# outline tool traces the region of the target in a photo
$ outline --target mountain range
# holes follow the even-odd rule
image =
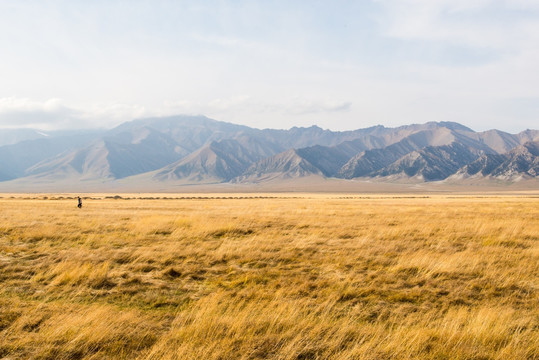
[[[258,184],[308,178],[353,180],[431,182],[435,181],[460,182],[470,179],[480,179],[501,181],[510,183],[530,179],[537,181],[539,174],[539,130],[526,130],[515,135],[497,130],[478,132],[455,122],[432,122],[391,128],[376,126],[350,131],[330,131],[314,126],[306,128],[294,127],[288,130],[260,129],[213,120],[203,116],[173,116],[169,117],[140,119],[124,123],[110,130],[87,130],[50,132],[28,129],[0,130],[0,188],[16,189],[18,184],[34,185],[38,188],[45,184],[102,184],[106,186],[119,186],[132,183],[149,185],[170,184],[177,186],[199,184]]]

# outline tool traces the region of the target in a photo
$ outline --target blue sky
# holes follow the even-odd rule
[[[457,121],[478,130],[496,128],[512,132],[539,126],[539,0],[466,0],[250,1],[6,1],[0,4],[0,127],[34,127],[46,129],[78,127],[110,127],[133,118],[177,114],[203,114],[216,119],[258,127],[284,128],[315,125],[336,130],[353,129],[379,124],[390,126],[431,121]]]

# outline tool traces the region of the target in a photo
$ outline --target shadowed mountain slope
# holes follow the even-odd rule
[[[0,129],[0,146],[12,145],[25,141],[40,139],[44,139],[50,136],[47,133],[42,131],[31,129],[26,129]]]
[[[242,175],[234,179],[233,182],[239,183],[244,182],[257,182],[271,180],[278,178],[282,179],[295,178],[315,175],[322,176],[324,175],[322,171],[299,154],[298,150],[291,149],[271,157],[261,160],[247,169]]]
[[[84,179],[109,178],[121,178],[140,173],[155,170],[186,155],[188,152],[167,136],[149,128],[142,128],[129,132],[122,132],[112,136],[103,138],[82,149],[58,156],[50,160],[42,162],[31,167],[27,170],[27,174],[41,177],[48,176],[56,177],[75,176]]]
[[[294,127],[288,130],[260,129],[218,121],[202,116],[171,116],[134,120],[107,131],[93,133],[81,131],[78,139],[74,132],[50,132],[28,131],[4,133],[5,142],[20,138],[38,138],[0,147],[0,181],[10,181],[15,188],[18,179],[29,185],[36,179],[44,183],[61,181],[67,184],[81,181],[112,184],[122,178],[118,185],[135,182],[183,184],[241,182],[253,183],[279,179],[290,180],[310,177],[351,179],[365,177],[383,177],[387,178],[410,177],[427,181],[444,179],[459,171],[461,177],[484,176],[511,179],[518,175],[536,177],[533,145],[521,145],[539,139],[539,130],[527,130],[515,135],[496,130],[478,132],[457,123],[449,122],[433,122],[389,128],[378,126],[355,130],[335,132],[317,127]]]
[[[386,167],[370,174],[370,176],[380,176],[384,177],[397,175],[409,177],[417,177],[426,181],[443,180],[454,173],[463,166],[477,159],[478,155],[477,152],[459,143],[454,142],[449,145],[437,146],[428,146],[420,150],[413,151]]]
[[[505,179],[510,179],[521,176],[536,177],[539,175],[539,141],[529,142],[517,147],[505,154],[484,154],[476,160],[466,165],[454,174],[453,179],[482,176],[487,176]]]
[[[444,145],[449,144],[456,140],[456,136],[450,129],[444,128],[422,131],[411,134],[402,140],[389,146],[379,149],[367,150],[351,158],[337,173],[337,177],[346,178],[352,178],[366,176],[379,170],[393,163],[403,156],[407,154],[431,145]]]
[[[26,170],[40,162],[71,150],[76,149],[90,142],[100,136],[103,133],[99,131],[86,131],[79,133],[74,132],[67,136],[56,136],[44,137],[32,140],[25,140],[12,145],[0,146],[0,181],[4,181],[21,177],[27,175]]]
[[[315,146],[307,148],[297,149],[296,154],[321,171],[325,176],[330,177],[335,175],[339,170],[350,158],[351,154],[338,147],[330,147]]]
[[[239,175],[248,168],[251,164],[270,153],[275,149],[269,144],[255,141],[251,138],[243,136],[240,141],[233,139],[215,141],[205,146],[188,156],[157,171],[153,178],[157,180],[172,180],[185,179],[191,182],[216,182],[229,180]]]
[[[507,155],[507,160],[491,172],[492,176],[509,178],[521,174],[535,177],[539,175],[539,141],[529,142],[510,151]]]

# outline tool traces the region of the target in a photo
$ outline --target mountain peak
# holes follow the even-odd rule
[[[260,129],[218,121],[204,116],[174,116],[133,120],[108,131],[83,134],[60,135],[53,132],[44,134],[23,132],[25,139],[15,144],[0,146],[0,180],[35,184],[40,181],[55,183],[60,180],[70,184],[77,184],[83,181],[112,182],[122,179],[122,185],[132,181],[164,182],[173,181],[180,185],[185,184],[236,182],[261,182],[271,179],[292,179],[311,176],[333,178],[412,176],[428,181],[442,179],[469,165],[468,173],[511,179],[517,175],[537,177],[538,145],[539,131],[529,130],[515,135],[496,130],[476,132],[460,124],[452,122],[434,122],[389,128],[379,125],[363,129],[344,131],[333,131],[314,125],[307,127],[294,127],[288,130]]]
[[[451,130],[459,131],[474,132],[472,129],[461,124],[456,122],[444,121],[440,121],[442,122],[437,122],[437,124],[443,127],[447,128]]]

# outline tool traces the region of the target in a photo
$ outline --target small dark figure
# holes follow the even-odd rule
[[[77,207],[80,208],[82,207],[82,201],[79,195],[78,199],[78,203]]]

